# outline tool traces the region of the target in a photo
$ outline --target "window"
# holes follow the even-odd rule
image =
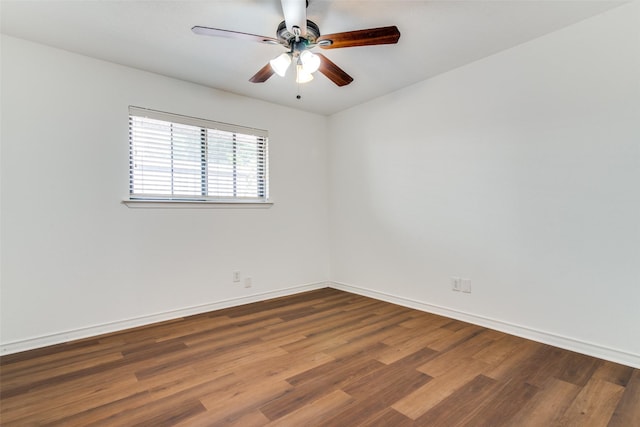
[[[134,107],[129,107],[129,186],[130,200],[213,202],[266,202],[268,198],[268,155],[267,144],[268,136],[266,131]]]

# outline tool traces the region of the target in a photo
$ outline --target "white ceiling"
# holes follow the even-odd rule
[[[274,37],[277,26],[282,19],[280,0],[138,1],[60,1],[0,0],[1,33],[219,89],[313,112],[328,115],[549,33],[624,3],[611,0],[496,1],[348,0],[310,0],[306,15],[319,26],[322,34],[392,25],[396,25],[402,34],[398,44],[326,50],[322,52],[355,79],[350,85],[340,88],[320,74],[311,82],[300,86],[301,100],[296,99],[298,88],[291,70],[284,79],[275,75],[263,84],[250,83],[248,79],[271,59],[285,50],[281,47],[231,39],[197,36],[190,31],[192,26],[199,25]]]

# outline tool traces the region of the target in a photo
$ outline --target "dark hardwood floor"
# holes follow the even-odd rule
[[[640,426],[640,370],[545,345],[470,324],[331,289],[322,290],[231,308],[81,341],[0,357],[1,422],[3,426],[104,426],[212,426],[221,425],[254,426],[553,426]]]

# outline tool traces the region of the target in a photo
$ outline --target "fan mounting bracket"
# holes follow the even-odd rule
[[[313,45],[316,43],[316,39],[320,36],[320,31],[318,26],[313,21],[307,20],[307,31],[305,36],[301,36],[294,34],[287,29],[285,21],[282,21],[279,25],[276,32],[278,40],[284,45],[288,47],[292,47],[296,41],[296,36],[299,40],[304,41],[305,45]]]

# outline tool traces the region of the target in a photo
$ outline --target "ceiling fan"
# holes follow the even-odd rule
[[[306,9],[308,5],[308,0],[281,0],[285,20],[278,25],[275,38],[221,29],[199,26],[191,27],[194,34],[239,39],[269,44],[278,44],[289,50],[270,61],[248,80],[254,83],[262,83],[269,79],[274,73],[284,76],[291,63],[295,63],[296,71],[296,81],[301,84],[313,79],[313,72],[318,71],[323,74],[338,86],[345,86],[352,82],[353,78],[324,55],[310,52],[316,47],[326,49],[387,44],[396,44],[401,36],[397,26],[390,26],[322,35],[317,25],[306,18]]]

